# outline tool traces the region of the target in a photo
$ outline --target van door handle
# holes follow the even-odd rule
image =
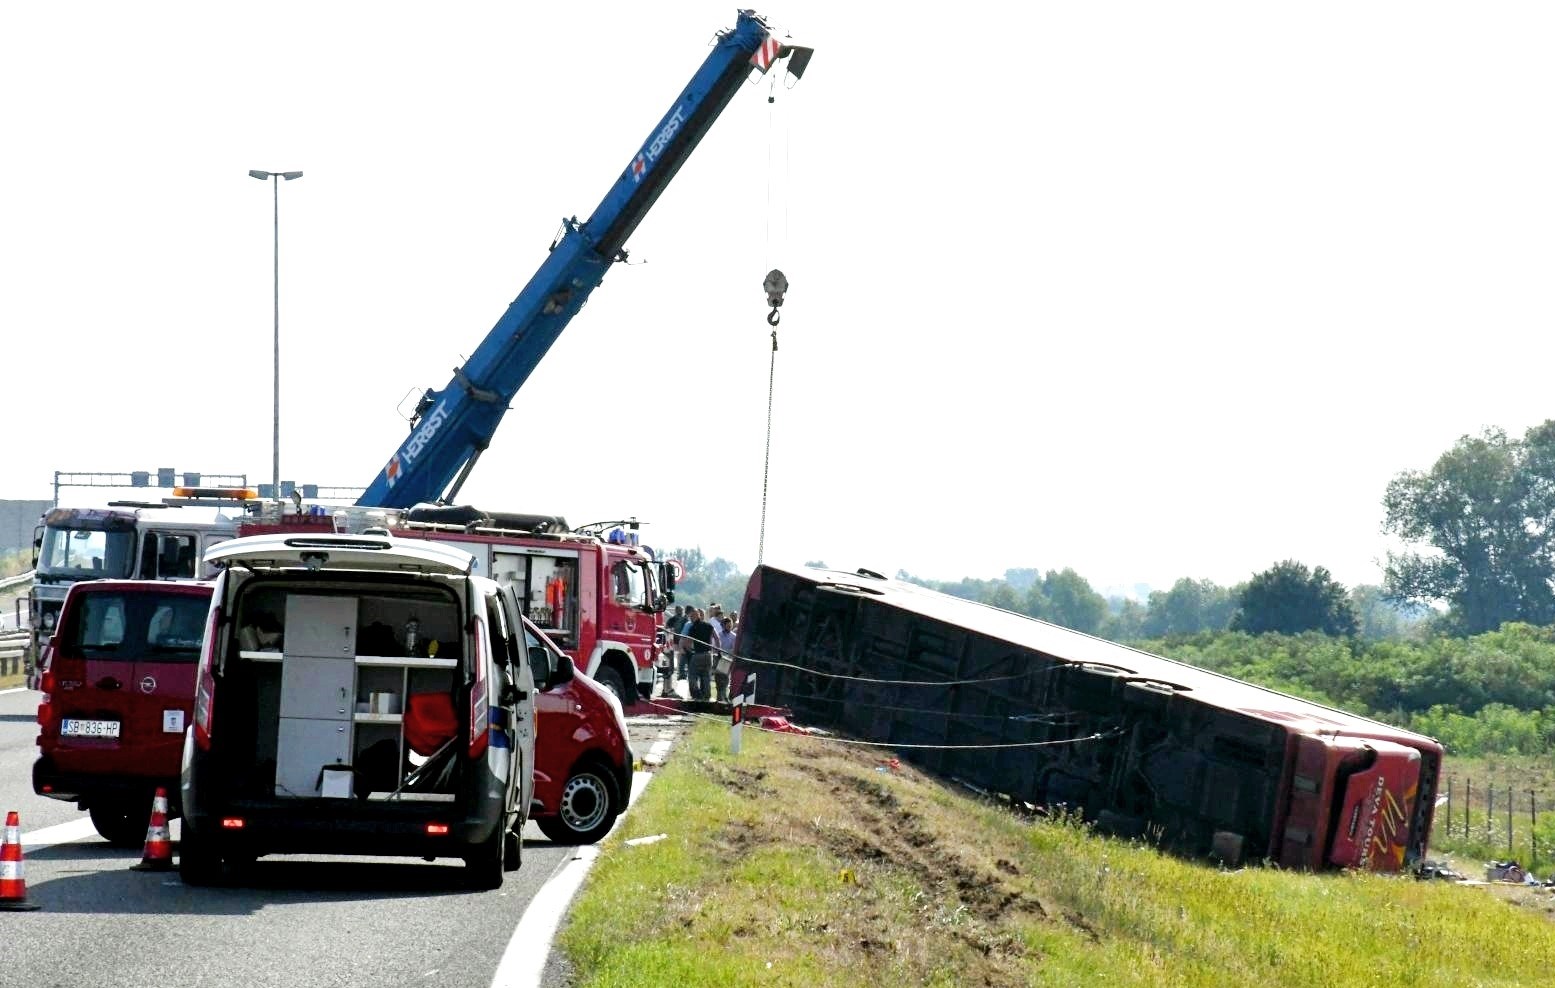
[[[114,690],[121,689],[123,684],[115,678],[110,676],[105,676],[95,684],[98,689],[107,690]]]

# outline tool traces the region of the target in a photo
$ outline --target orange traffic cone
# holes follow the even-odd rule
[[[19,815],[16,811],[10,811],[7,816],[3,842],[0,846],[0,910],[13,911],[28,911],[40,909],[40,905],[27,902],[25,885],[23,856],[20,838]]]
[[[172,852],[168,824],[168,806],[166,789],[159,786],[156,790],[142,858],[141,862],[130,869],[140,871],[169,871],[173,869]]]

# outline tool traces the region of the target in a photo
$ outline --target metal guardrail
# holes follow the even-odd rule
[[[14,675],[23,671],[24,657],[30,636],[26,628],[19,631],[0,631],[0,676]]]
[[[21,671],[24,663],[24,654],[30,639],[30,633],[27,628],[9,629],[0,624],[0,676],[15,674]],[[34,575],[33,570],[13,577],[0,579],[0,591],[23,585],[31,581]],[[18,624],[20,621],[20,612],[18,612]]]

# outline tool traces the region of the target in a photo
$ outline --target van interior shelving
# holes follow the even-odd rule
[[[284,579],[256,581],[239,599],[233,650],[224,666],[227,685],[257,697],[257,704],[223,708],[243,722],[223,724],[234,753],[245,748],[249,756],[232,758],[234,792],[260,799],[351,797],[378,800],[454,800],[459,760],[446,758],[427,764],[438,752],[422,740],[420,752],[413,743],[423,735],[405,728],[411,697],[431,697],[449,719],[457,717],[457,692],[461,681],[460,612],[454,596],[431,581],[415,590],[387,589],[368,584],[309,585],[306,592],[288,592]]]

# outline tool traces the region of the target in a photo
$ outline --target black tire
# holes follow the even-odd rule
[[[619,673],[614,668],[601,664],[593,678],[601,686],[611,692],[624,707],[629,706],[635,701],[635,697],[629,697],[624,683]]]
[[[99,835],[116,847],[127,848],[143,847],[149,826],[151,805],[149,798],[143,807],[133,802],[121,802],[94,804],[89,809],[89,815],[92,823]]]
[[[190,827],[185,820],[179,844],[178,865],[180,876],[184,884],[191,886],[206,886],[219,884],[223,877],[221,849],[215,841],[204,837]]]
[[[522,838],[516,831],[508,830],[504,837],[504,850],[503,871],[508,872],[515,872],[520,869],[522,861]]]
[[[506,848],[505,832],[500,826],[494,829],[490,837],[464,857],[466,886],[473,890],[486,891],[498,889],[502,885],[504,873],[504,852]]]
[[[553,841],[560,844],[592,844],[604,837],[612,827],[624,804],[609,773],[596,763],[589,763],[576,768],[565,783],[556,813],[536,820],[542,832]]]

